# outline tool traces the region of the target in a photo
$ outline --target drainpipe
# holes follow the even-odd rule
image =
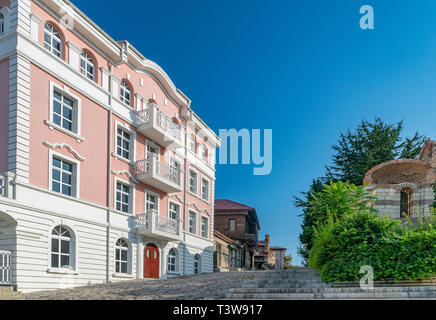
[[[112,115],[113,117],[112,100],[113,89],[112,82],[112,63],[109,66],[110,75],[109,82],[109,98],[108,102],[109,106],[108,132],[108,136],[107,140],[108,146],[107,161],[108,161],[107,184],[107,244],[106,279],[107,284],[110,280],[110,243],[111,221],[111,180],[112,182],[111,175],[111,157],[112,135]]]
[[[186,205],[187,197],[187,157],[188,153],[187,144],[187,139],[188,135],[187,134],[188,122],[186,122],[184,146],[185,150],[184,174],[183,175],[184,179],[183,183],[184,189],[184,207],[183,205],[184,210],[183,231],[184,229],[183,236],[184,251],[183,255],[184,259],[182,260],[184,261],[183,268],[183,274],[186,275],[186,249],[187,251],[186,242],[186,221],[189,221],[189,217],[187,215],[187,203]]]

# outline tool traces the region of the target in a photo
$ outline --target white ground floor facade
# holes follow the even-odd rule
[[[146,235],[138,234],[134,226],[134,217],[116,212],[78,200],[69,199],[26,184],[17,182],[14,188],[9,190],[14,196],[0,196],[0,252],[10,252],[10,282],[21,292],[55,289],[142,278],[148,274],[144,271],[149,262],[145,248],[156,247],[155,267],[156,277],[162,278],[199,273],[213,273],[213,239],[209,240],[182,232],[179,240],[167,239],[161,236]]]

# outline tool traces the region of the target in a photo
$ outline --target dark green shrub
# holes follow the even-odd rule
[[[373,267],[375,280],[395,279],[396,280],[429,278],[436,274],[436,228],[430,224],[424,227],[416,228],[408,228],[400,225],[400,222],[387,218],[382,218],[367,210],[363,209],[356,213],[344,216],[336,221],[324,224],[316,229],[314,243],[309,255],[309,264],[311,268],[319,271],[322,279],[328,282],[343,281],[357,281],[364,275],[359,272],[363,264]]]

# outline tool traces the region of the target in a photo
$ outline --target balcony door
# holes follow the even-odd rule
[[[158,279],[159,277],[159,251],[156,245],[150,243],[145,246],[144,251],[144,278],[154,278]]]

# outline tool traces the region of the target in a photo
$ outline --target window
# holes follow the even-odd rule
[[[189,145],[189,150],[194,153],[195,153],[195,136],[194,134],[190,134]]]
[[[200,155],[202,160],[206,162],[207,162],[208,158],[208,153],[207,148],[203,145],[201,145],[201,150],[200,148],[201,153]]]
[[[176,272],[177,270],[177,253],[175,249],[173,248],[171,248],[168,253],[168,271]]]
[[[235,231],[236,227],[236,220],[234,219],[230,219],[229,222],[229,230],[231,231]]]
[[[124,239],[118,239],[115,246],[115,272],[118,273],[123,273],[127,274],[128,272],[128,255],[129,247],[128,242]]]
[[[200,273],[200,255],[198,254],[197,253],[194,257],[194,274],[196,274]]]
[[[150,192],[146,192],[146,211],[150,210],[154,210],[158,211],[158,201],[159,197],[155,194]]]
[[[188,219],[189,225],[189,232],[193,234],[196,234],[196,213],[192,211],[189,211],[189,215]]]
[[[408,188],[403,188],[400,193],[400,216],[403,217],[410,217],[411,215],[411,201],[412,189]]]
[[[5,20],[3,15],[4,14],[0,13],[0,36],[4,34],[4,20]]]
[[[201,217],[201,236],[205,238],[209,237],[208,236],[208,218],[206,217]]]
[[[190,169],[189,176],[189,189],[191,193],[197,194],[197,173],[195,171],[191,170]]]
[[[117,129],[117,141],[116,154],[121,157],[128,160],[130,159],[130,145],[131,135],[125,130],[119,127]]]
[[[180,205],[177,204],[172,202],[169,202],[169,218],[173,220],[177,220],[180,215]]]
[[[80,59],[80,69],[81,73],[85,75],[88,79],[94,80],[95,74],[95,67],[93,59],[89,53],[85,51],[82,51]]]
[[[72,239],[71,234],[64,226],[58,226],[53,229],[51,239],[51,268],[59,268],[72,269]]]
[[[116,188],[116,210],[118,210],[123,212],[128,213],[130,208],[130,191],[131,187],[122,183],[118,182],[117,181]]]
[[[50,23],[46,23],[44,27],[44,47],[56,56],[61,57],[62,53],[62,43],[61,36],[57,29],[53,27]]]
[[[131,105],[131,90],[129,85],[124,79],[121,83],[120,90],[120,100],[125,103],[129,105]]]
[[[52,104],[53,102],[52,118],[54,123],[59,126],[69,131],[73,131],[74,129],[73,111],[74,105],[73,101],[57,91],[53,90],[53,99]]]
[[[202,199],[206,200],[207,202],[209,199],[209,182],[208,180],[203,178],[202,181]]]
[[[60,193],[66,195],[70,196],[74,196],[75,191],[73,187],[73,183],[75,179],[74,174],[74,167],[75,165],[60,158],[53,156],[52,159],[51,185],[52,191]]]

